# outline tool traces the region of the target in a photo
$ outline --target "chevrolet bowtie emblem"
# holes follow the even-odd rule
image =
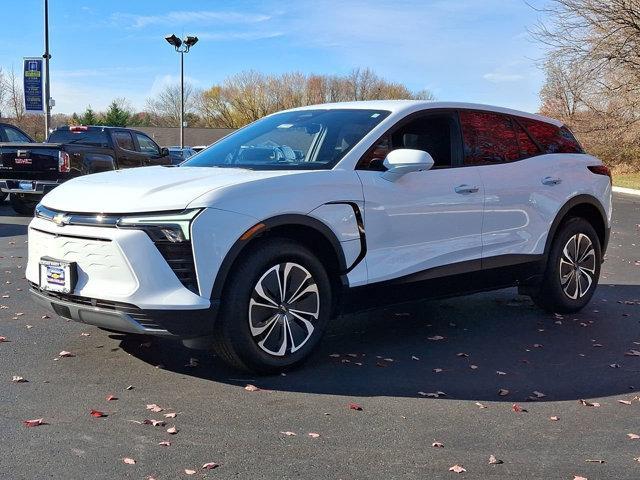
[[[52,221],[58,226],[63,226],[69,223],[69,217],[66,215],[62,213],[58,213],[53,217]]]

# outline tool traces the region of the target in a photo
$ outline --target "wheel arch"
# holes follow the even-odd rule
[[[607,223],[607,216],[603,206],[598,199],[590,195],[582,194],[571,198],[568,202],[565,203],[556,216],[550,228],[545,247],[545,256],[548,256],[553,241],[559,228],[565,220],[571,217],[579,217],[584,218],[589,221],[596,231],[600,241],[601,247],[601,254],[603,258],[609,239],[609,229]]]
[[[284,214],[261,221],[247,230],[240,236],[229,250],[221,264],[215,278],[210,299],[215,300],[221,298],[227,279],[235,264],[247,249],[266,239],[280,236],[290,238],[298,241],[318,256],[324,265],[328,266],[328,272],[334,292],[338,292],[341,286],[345,285],[347,266],[345,256],[337,236],[327,225],[315,218],[300,214]]]

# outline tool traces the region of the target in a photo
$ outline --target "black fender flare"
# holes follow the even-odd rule
[[[333,231],[323,222],[315,218],[301,214],[283,214],[260,221],[243,233],[240,237],[228,251],[217,272],[210,297],[213,300],[220,300],[225,283],[228,276],[234,263],[240,255],[244,248],[248,246],[255,237],[281,226],[302,226],[310,228],[314,230],[325,238],[331,245],[335,252],[338,263],[339,273],[344,274],[348,269],[345,256],[339,240]]]
[[[85,155],[83,162],[83,169],[86,174],[98,173],[100,172],[116,170],[117,168],[114,157],[107,154],[89,153]]]
[[[587,204],[596,208],[600,213],[605,230],[604,235],[605,240],[602,246],[602,254],[603,256],[606,249],[609,234],[609,230],[607,226],[607,215],[600,201],[594,196],[586,194],[579,194],[568,200],[561,208],[557,214],[549,229],[544,251],[545,257],[548,257],[553,240],[555,237],[557,230],[566,217],[569,211],[573,208],[580,205]]]

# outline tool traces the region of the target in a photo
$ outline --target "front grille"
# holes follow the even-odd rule
[[[182,242],[156,241],[154,243],[163,257],[167,262],[179,280],[186,288],[195,293],[198,293],[198,288],[193,255],[191,243],[187,241]]]

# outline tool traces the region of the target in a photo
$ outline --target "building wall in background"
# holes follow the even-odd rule
[[[191,146],[209,145],[214,142],[234,131],[234,129],[210,128],[185,128],[184,132],[185,138],[185,146]],[[179,146],[180,130],[176,127],[132,127],[133,129],[141,131],[145,133],[155,140],[161,147]]]

